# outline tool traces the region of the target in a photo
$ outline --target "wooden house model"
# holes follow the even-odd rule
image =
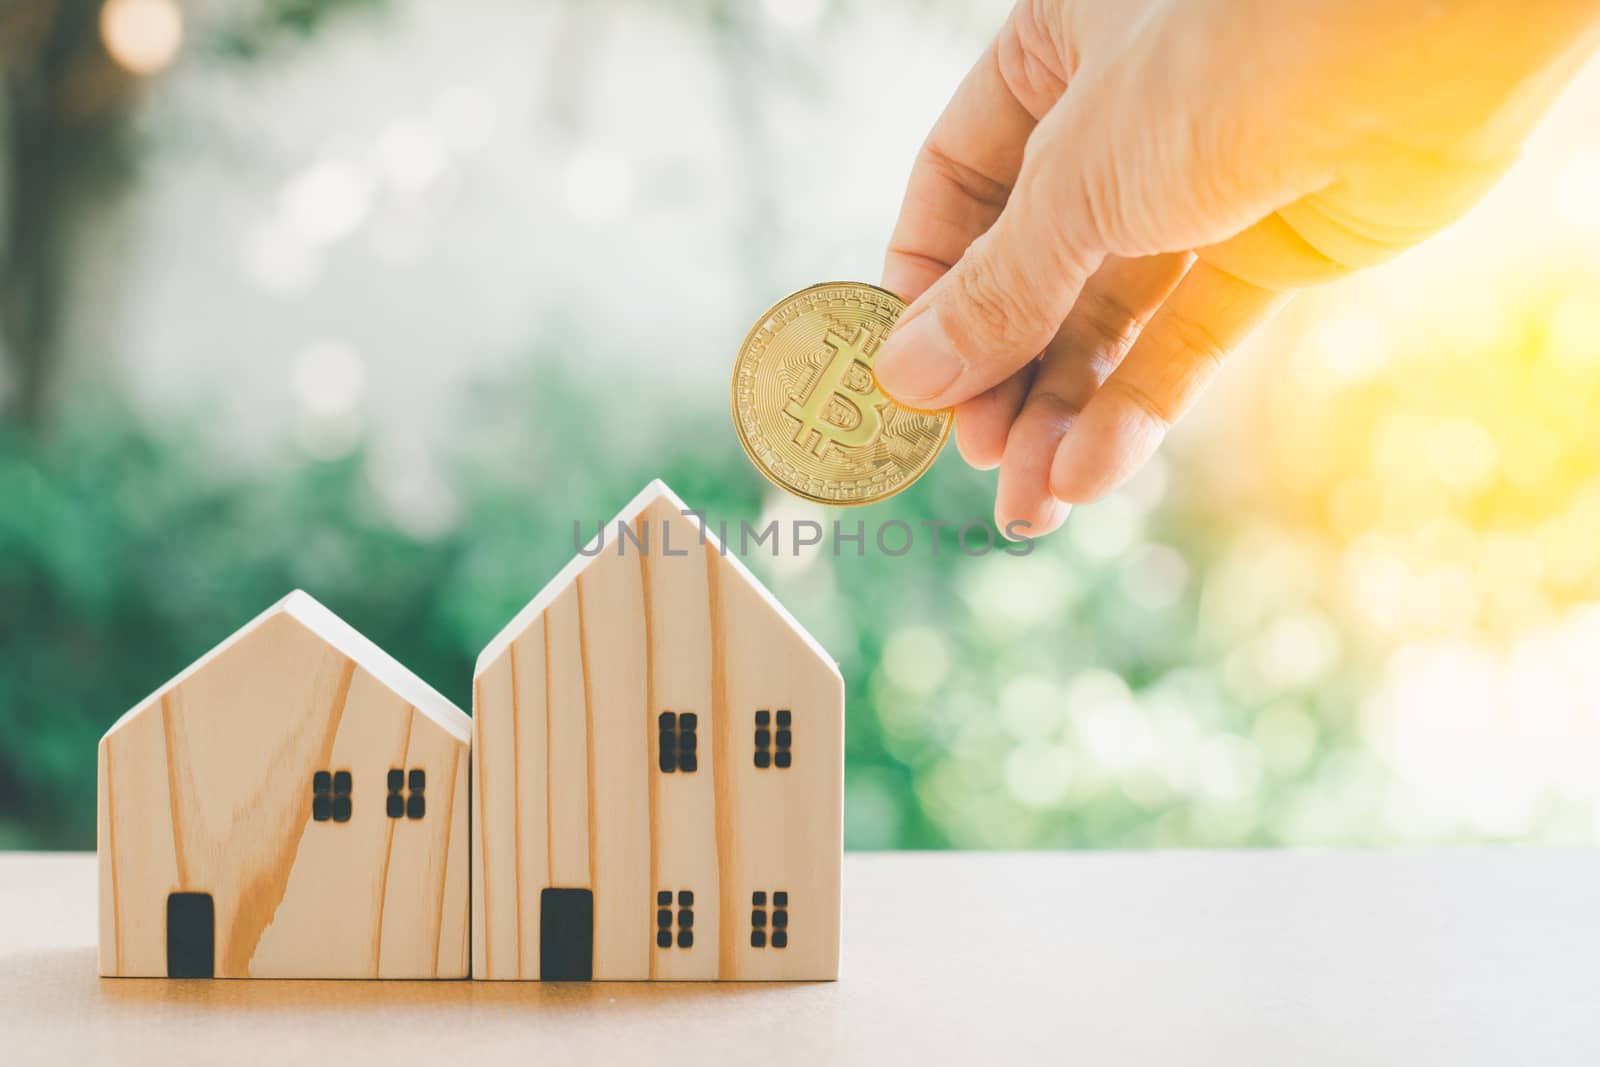
[[[465,714],[310,597],[298,591],[267,610],[115,723],[99,743],[98,849],[100,882],[99,969],[104,976],[327,978],[464,978],[469,973],[469,721]]]
[[[736,980],[837,978],[839,943],[844,683],[832,659],[659,480],[642,491],[481,653],[474,678],[473,976],[482,979]]]

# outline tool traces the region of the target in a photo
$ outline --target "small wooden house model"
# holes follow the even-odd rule
[[[114,724],[99,743],[100,974],[107,976],[326,978],[462,978],[468,975],[468,819],[470,723],[465,714],[310,597],[297,591],[266,611]]]
[[[660,481],[652,483],[516,616],[479,656],[474,686],[473,975],[485,979],[834,979],[838,972],[844,683],[832,659]]]

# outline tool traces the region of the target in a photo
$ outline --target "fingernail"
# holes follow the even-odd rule
[[[1071,509],[1070,504],[1053,498],[1042,506],[1038,523],[1020,519],[1002,520],[997,509],[996,522],[1003,537],[1014,544],[1034,540],[1054,532],[1064,523]]]
[[[1056,531],[1064,524],[1071,510],[1071,506],[1067,503],[1053,498],[1046,507],[1043,521],[1039,528],[1028,532],[1025,536],[1030,539],[1037,538]]]
[[[934,307],[897,326],[890,334],[874,362],[874,370],[880,386],[893,397],[911,402],[934,399],[951,385],[961,373],[963,364],[940,323],[938,309]]]

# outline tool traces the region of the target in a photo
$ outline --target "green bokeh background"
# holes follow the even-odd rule
[[[662,477],[714,524],[767,523],[774,498],[738,448],[724,406],[677,404],[655,450],[588,432],[614,398],[602,388],[533,370],[525,380],[481,389],[452,465],[464,512],[450,532],[423,540],[397,529],[371,495],[362,449],[330,463],[286,456],[257,474],[221,476],[203,429],[143,426],[111,397],[77,406],[44,434],[8,433],[0,449],[0,747],[0,842],[11,847],[92,848],[94,841],[94,753],[97,736],[122,712],[292,587],[309,591],[463,707],[469,707],[475,654],[573,553],[574,521],[590,532],[652,477]],[[1338,728],[1358,675],[1309,691],[1272,694],[1289,736],[1279,768],[1242,793],[1229,783],[1231,761],[1250,762],[1264,708],[1239,702],[1216,667],[1219,648],[1196,632],[1194,597],[1180,586],[1151,586],[1150,570],[1173,564],[1140,551],[1099,559],[1064,536],[1038,544],[1029,556],[964,553],[952,527],[933,538],[926,521],[984,522],[992,502],[990,479],[964,468],[952,451],[913,489],[870,509],[795,514],[868,526],[866,553],[751,555],[746,560],[837,659],[847,683],[847,845],[859,848],[1008,847],[1282,842],[1290,833],[1270,816],[1278,796],[1314,789],[1321,765],[1357,745]],[[1150,747],[1117,737],[1129,728],[1191,734],[1223,783],[1175,780],[1157,766],[1119,768],[1117,752]],[[1212,551],[1203,521],[1167,503],[1140,522],[1183,567],[1202,566]],[[872,530],[899,519],[916,532],[914,550],[889,558],[871,549]]]
[[[447,522],[411,522],[393,506],[394,470],[371,425],[333,450],[298,439],[291,410],[267,445],[245,448],[204,391],[151,401],[117,336],[80,352],[67,326],[102,315],[101,283],[164,257],[111,224],[152,178],[153,161],[202,158],[231,181],[216,201],[184,205],[200,228],[238,202],[271,217],[285,181],[321,160],[317,114],[279,137],[277,160],[228,102],[274,92],[295,62],[333,34],[339,45],[319,59],[330,93],[357,88],[340,63],[369,63],[397,98],[429,71],[384,67],[397,20],[440,18],[438,4],[376,0],[260,0],[183,5],[185,38],[172,70],[147,78],[117,67],[100,41],[101,0],[0,2],[0,807],[0,848],[93,848],[96,740],[113,720],[288,590],[304,588],[465,708],[477,651],[572,556],[574,520],[594,527],[657,476],[715,522],[764,524],[777,517],[912,524],[918,547],[905,555],[752,555],[746,561],[838,661],[847,685],[846,845],[851,848],[1236,846],[1595,840],[1600,814],[1600,299],[1600,211],[1594,210],[1599,93],[1574,91],[1554,129],[1476,213],[1411,257],[1303,299],[1234,366],[1146,472],[1023,556],[964,554],[947,528],[934,553],[924,522],[988,522],[995,476],[965,468],[952,448],[913,488],[884,504],[835,514],[778,495],[747,464],[730,424],[720,357],[632,378],[641,357],[612,339],[646,293],[621,294],[605,322],[577,324],[530,293],[526,335],[437,401],[448,444],[427,448],[451,503]],[[629,98],[596,78],[609,30],[641,24],[677,49],[703,46],[717,108],[673,121],[724,125],[738,172],[638,145],[637,186],[684,198],[711,187],[708,215],[664,260],[687,272],[704,228],[737,249],[734,270],[693,279],[709,334],[732,336],[782,293],[833,274],[869,229],[875,257],[894,207],[886,200],[867,218],[780,197],[777,176],[815,146],[789,143],[799,115],[858,132],[863,115],[847,98],[913,77],[912,62],[976,55],[1007,7],[898,0],[700,0],[604,5],[552,0],[551,40],[495,44],[530,50],[549,172],[585,143],[595,99]],[[264,294],[233,327],[241,336],[292,319],[280,358],[317,339],[333,312],[308,298]],[[836,85],[837,59],[866,35],[906,59]],[[507,197],[503,253],[564,208],[527,202]],[[470,363],[458,350],[369,351],[369,378],[407,373],[402,359]],[[517,6],[465,1],[447,17],[517,25]],[[197,369],[225,359],[175,342],[171,363]],[[929,116],[960,72],[930,74]],[[363,290],[344,314],[389,314]],[[214,293],[198,290],[179,306],[204,318]],[[478,309],[470,298],[436,313],[465,323]],[[534,136],[517,127],[495,135],[520,152]],[[826,157],[850,162],[860,142],[842,137]],[[583,242],[543,251],[562,264]]]

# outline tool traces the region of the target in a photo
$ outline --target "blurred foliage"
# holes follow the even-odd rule
[[[230,476],[218,474],[216,444],[182,432],[155,433],[111,400],[79,407],[44,434],[0,425],[0,739],[0,844],[92,846],[95,740],[116,716],[291,587],[306,588],[462,705],[470,705],[470,677],[476,649],[570,554],[573,518],[606,516],[638,488],[613,467],[610,478],[590,468],[557,491],[557,478],[536,479],[523,491],[516,478],[467,475],[470,517],[452,534],[425,540],[404,533],[381,512],[364,472],[365,453]],[[685,490],[732,482],[727,472],[681,471]],[[722,490],[716,503],[738,500]]]
[[[825,550],[746,559],[837,658],[848,684],[847,838],[854,847],[1238,842],[1277,840],[1279,832],[1257,818],[1277,792],[1315,775],[1317,745],[1302,745],[1286,782],[1263,776],[1248,735],[1258,709],[1228,697],[1223,678],[1207,668],[1215,642],[1196,630],[1188,559],[1203,559],[1213,551],[1157,507],[1148,485],[1107,506],[1090,536],[1042,543],[1026,558],[1001,549],[970,555],[962,549],[960,530],[940,530],[936,555],[929,521],[977,523],[965,532],[968,551],[980,553],[993,535],[986,478],[952,458],[892,502],[859,511],[825,512],[771,493],[732,444],[724,413],[688,401],[631,432],[593,435],[609,401],[602,382],[579,382],[540,360],[524,387],[485,386],[471,398],[474,417],[448,459],[453,521],[427,535],[409,532],[383,491],[368,448],[329,462],[284,455],[278,463],[229,472],[221,442],[180,423],[157,431],[111,400],[80,405],[46,433],[0,436],[0,843],[16,847],[93,847],[97,736],[127,709],[290,588],[305,588],[465,707],[476,650],[574,553],[575,522],[592,532],[651,477],[661,476],[713,522],[764,524],[776,516],[865,525],[866,549],[845,540],[836,559]],[[915,547],[887,558],[872,547],[878,524],[905,521],[915,533]],[[1310,709],[1336,721],[1348,687],[1301,695]]]
[[[71,279],[81,244],[123,207],[143,148],[132,121],[149,90],[151,70],[131,70],[115,57],[106,39],[105,0],[8,0],[0,5],[0,373],[9,388],[0,393],[0,406],[27,422],[41,422],[54,395],[54,376],[60,368],[62,324],[72,298]],[[255,0],[203,10],[184,32],[202,42],[200,50],[237,59],[256,59],[288,40],[302,40],[344,11],[380,9],[385,0]]]
[[[309,37],[324,25],[329,18],[347,11],[375,11],[383,8],[388,0],[262,0],[229,12],[216,25],[205,28],[217,53],[255,59],[282,40]]]
[[[8,113],[0,309],[14,410],[0,416],[0,847],[93,847],[96,738],[116,717],[291,588],[305,588],[464,707],[476,652],[574,553],[574,522],[591,529],[657,476],[717,524],[807,518],[851,535],[864,522],[867,545],[746,559],[839,662],[847,684],[846,842],[853,848],[1324,844],[1593,839],[1600,824],[1600,684],[1592,659],[1600,637],[1600,505],[1600,305],[1593,259],[1558,262],[1550,232],[1536,268],[1459,244],[1450,264],[1413,258],[1300,300],[1263,358],[1246,354],[1144,474],[1023,556],[964,552],[958,526],[988,521],[994,482],[948,455],[912,490],[875,507],[831,513],[772,492],[739,453],[717,390],[658,376],[632,394],[592,368],[628,365],[573,339],[526,353],[520,380],[483,382],[456,400],[449,448],[340,435],[365,422],[359,390],[337,414],[300,402],[277,454],[244,461],[221,421],[135,415],[122,391],[46,399],[69,276],[88,265],[73,235],[103,228],[135,177],[139,81],[112,67],[97,41],[92,0],[0,2],[0,57]],[[763,222],[777,211],[771,112],[756,106],[758,86],[813,87],[820,76],[753,7],[730,0],[679,0],[670,10],[712,32],[730,122],[752,165],[732,191],[745,240],[740,275],[755,292],[778,289]],[[310,36],[329,14],[382,7],[380,0],[246,0],[184,11],[189,46],[225,59],[258,57]],[[602,13],[573,1],[550,55],[577,63]],[[550,107],[581,124],[579,79],[555,63]],[[895,520],[910,524],[916,547],[896,558],[874,550],[874,531]],[[1600,226],[1583,181],[1571,225]],[[861,4],[811,5],[826,22],[854,18]],[[118,367],[118,352],[85,354],[96,368]],[[1507,202],[1518,227],[1534,224],[1524,202]],[[290,305],[261,304],[256,314],[305,314]]]
[[[0,431],[0,846],[92,846],[96,738],[113,719],[292,587],[308,590],[464,707],[476,652],[573,554],[576,544],[655,476],[727,528],[800,517],[866,537],[745,559],[838,660],[847,684],[846,839],[851,848],[1232,845],[1588,839],[1596,806],[1600,702],[1583,718],[1599,615],[1581,607],[1600,598],[1598,446],[1587,415],[1600,388],[1593,307],[1577,284],[1538,285],[1453,335],[1409,325],[1370,303],[1359,345],[1349,321],[1329,317],[1212,408],[1224,422],[1246,410],[1267,451],[1246,467],[1215,460],[1228,432],[1196,427],[1124,489],[1074,515],[1024,557],[989,545],[992,480],[948,455],[913,489],[872,508],[828,511],[771,491],[738,451],[719,398],[663,383],[620,419],[613,385],[563,348],[531,353],[518,381],[485,381],[462,391],[449,448],[396,463],[377,442],[303,453],[289,443],[267,463],[230,461],[226,426],[140,423],[119,400],[79,401],[45,431]],[[876,530],[897,520],[911,527],[915,547],[892,557],[874,548]]]

